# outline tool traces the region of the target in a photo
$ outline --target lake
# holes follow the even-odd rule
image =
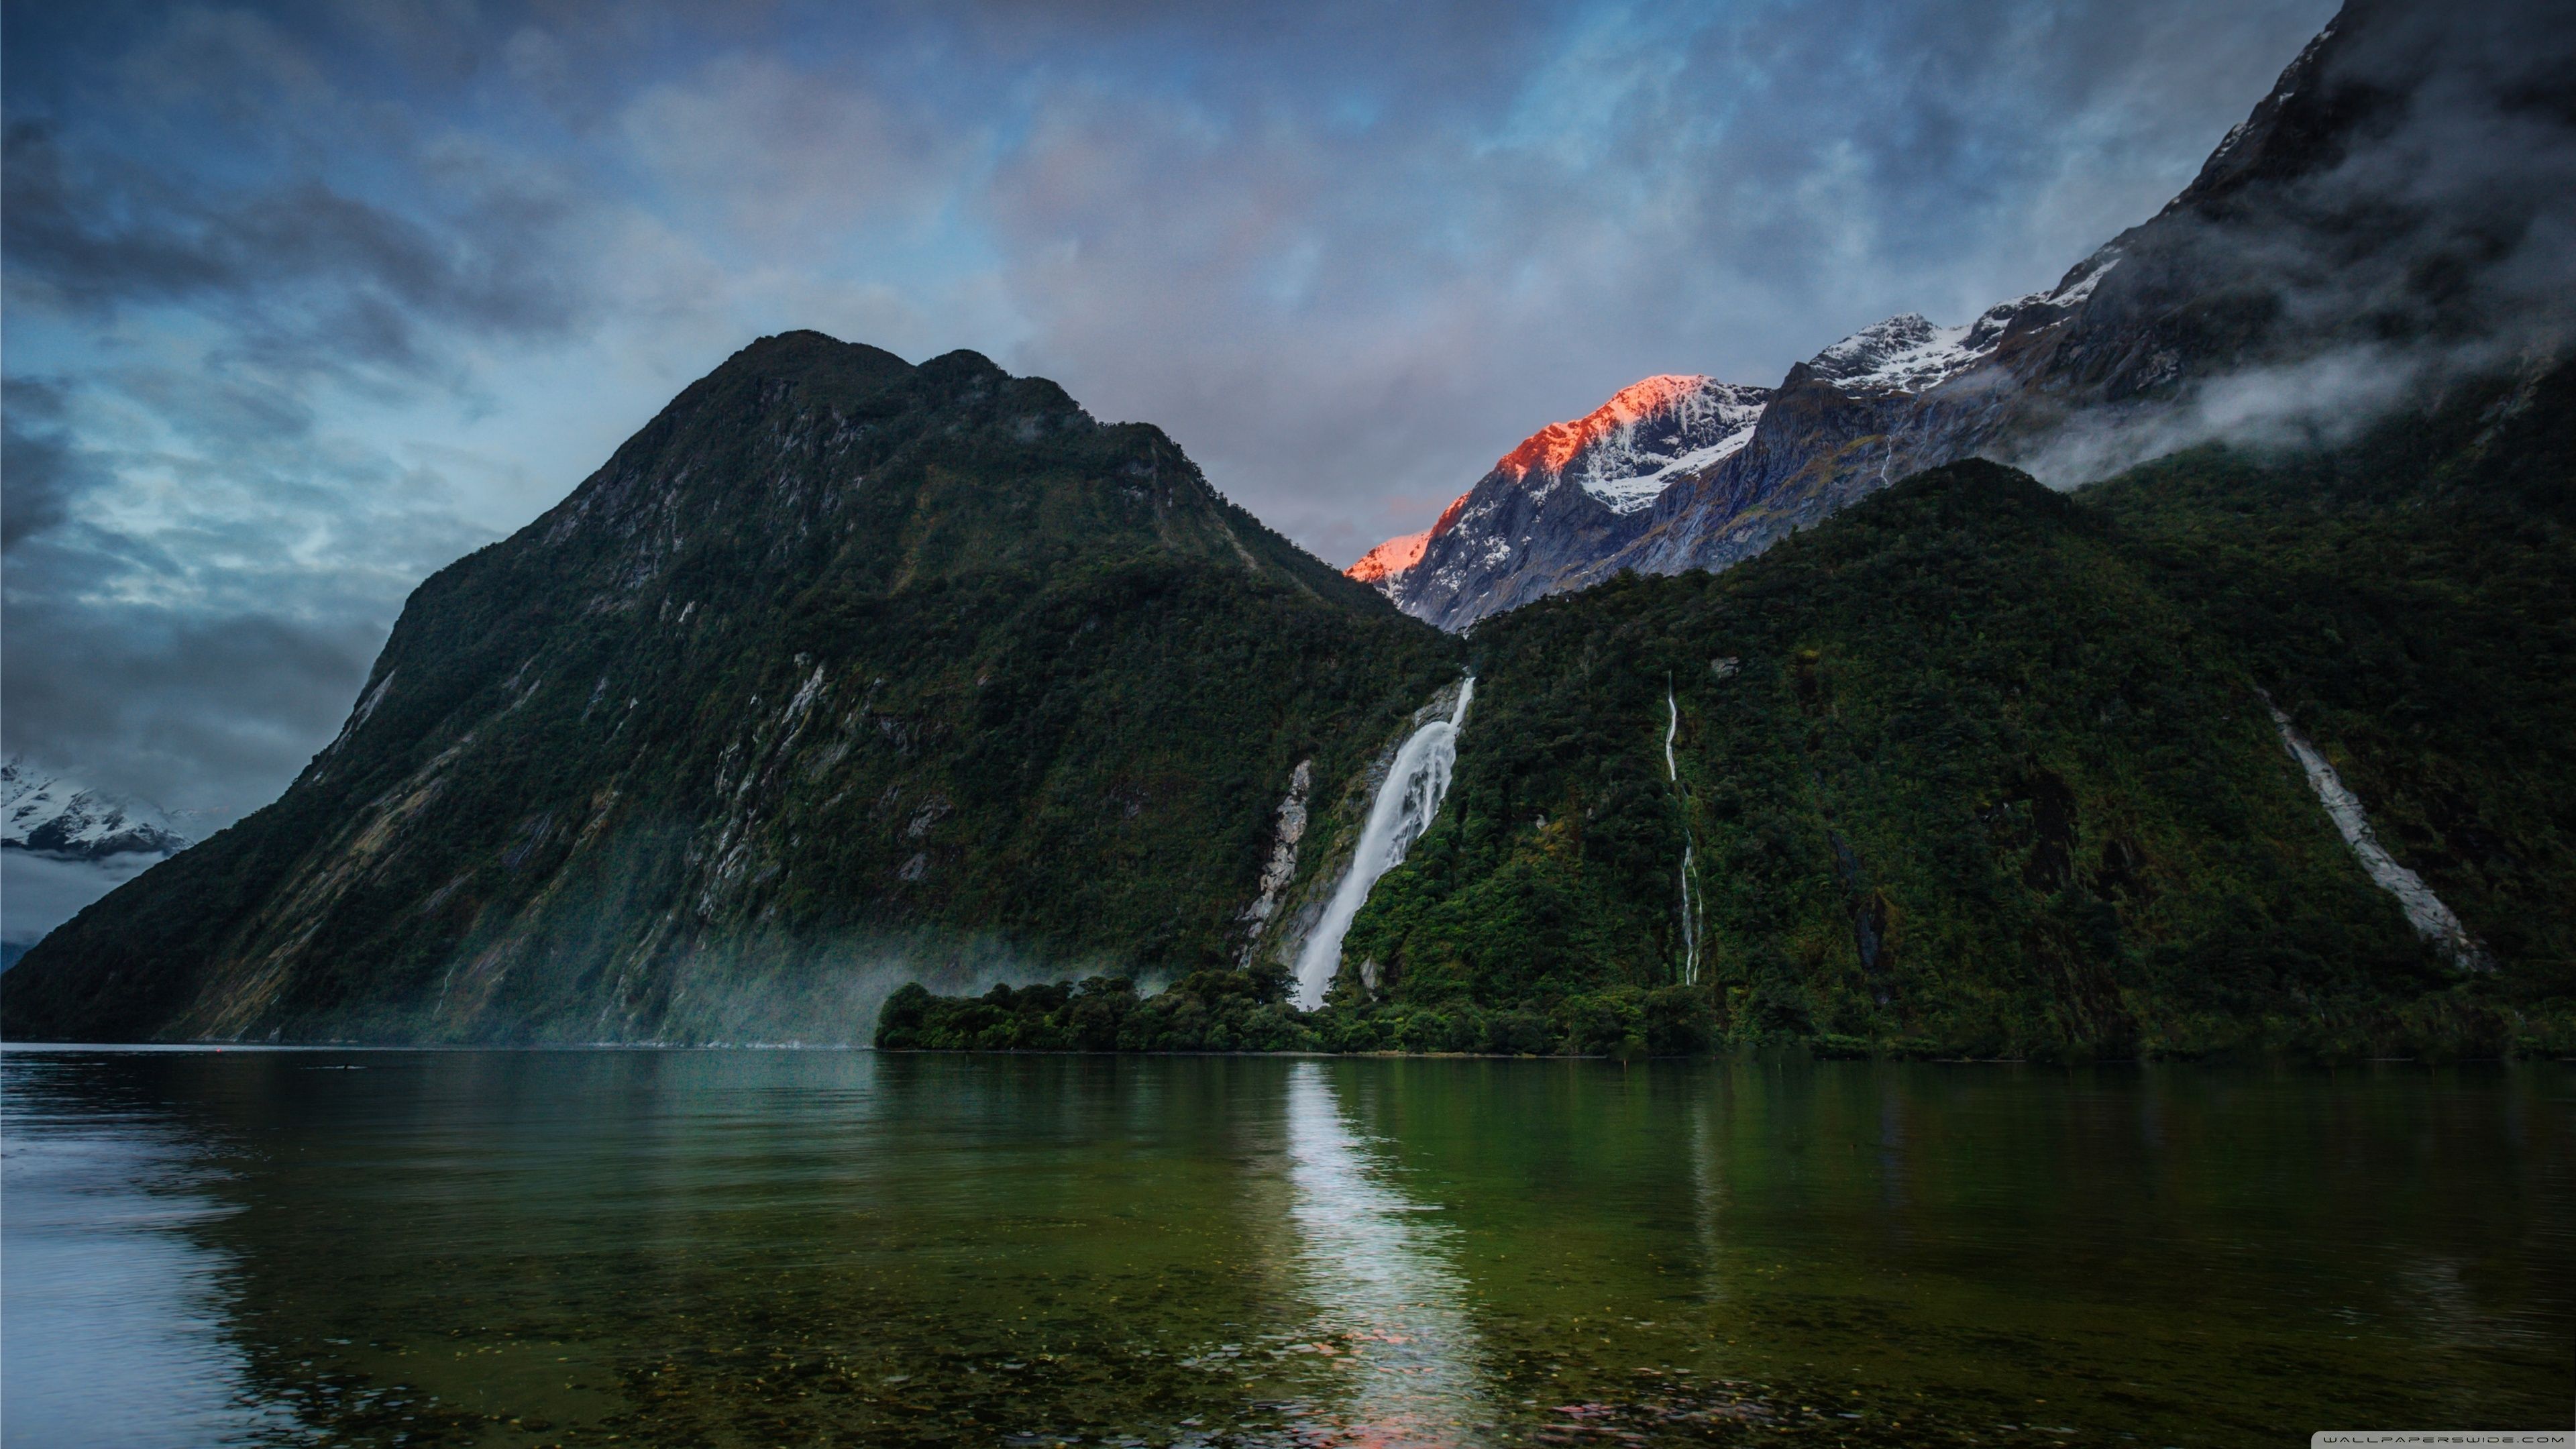
[[[11,1050],[0,1055],[6,1151],[0,1219],[0,1406],[9,1445],[1451,1444],[2291,1445],[2318,1428],[2564,1427],[2576,1400],[2576,1069],[2560,1066],[2295,1070],[1832,1063],[917,1056],[860,1052]]]

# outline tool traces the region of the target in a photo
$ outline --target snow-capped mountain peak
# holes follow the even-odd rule
[[[1670,407],[1708,381],[1699,375],[1656,375],[1624,387],[1593,412],[1578,420],[1552,423],[1534,433],[1496,463],[1496,470],[1524,478],[1533,471],[1560,473],[1586,445],[1624,430],[1632,431],[1639,422]]]
[[[1390,538],[1373,547],[1345,571],[1347,576],[1358,582],[1375,584],[1392,574],[1402,573],[1418,564],[1430,538],[1430,530],[1425,530]]]
[[[1806,363],[1807,372],[1830,382],[1849,396],[1875,397],[1925,393],[1992,356],[2009,330],[2039,309],[2070,310],[2081,306],[2120,259],[2117,248],[2106,247],[2070,272],[2055,290],[2028,294],[1990,307],[1972,322],[1956,327],[1937,327],[1919,314],[1907,313],[1872,325],[1826,348]]]
[[[1699,375],[1656,375],[1628,385],[1584,418],[1543,427],[1498,461],[1494,472],[1522,482],[1535,476],[1569,479],[1619,514],[1647,508],[1672,480],[1708,468],[1744,445],[1770,396],[1768,389],[1740,387]]]
[[[1424,532],[1386,540],[1347,570],[1349,576],[1379,589],[1408,612],[1452,629],[1536,595],[1566,569],[1636,532],[1659,497],[1681,481],[1707,474],[1746,446],[1772,397],[1772,390],[1737,385],[1694,374],[1663,374],[1629,384],[1580,419],[1550,424],[1527,437]]]
[[[139,802],[122,800],[33,767],[21,756],[0,760],[0,847],[67,858],[100,859],[115,855],[147,854],[172,855],[191,843],[161,811]]]

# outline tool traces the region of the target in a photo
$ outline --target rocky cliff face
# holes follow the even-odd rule
[[[1481,618],[1566,587],[1568,576],[1633,539],[1658,498],[1681,480],[1705,474],[1745,446],[1772,393],[1699,376],[1665,375],[1629,385],[1583,419],[1549,425],[1523,441],[1423,533],[1387,541],[1351,568],[1351,577],[1377,586],[1407,612],[1449,630],[1463,630]]]
[[[561,504],[512,537],[444,569],[416,590],[342,731],[276,804],[136,879],[52,934],[0,983],[0,1024],[13,1036],[515,1040],[866,1039],[881,994],[906,977],[955,984],[1038,971],[1169,976],[1238,959],[1251,905],[1270,892],[1281,923],[1335,846],[1331,809],[1306,822],[1294,880],[1271,883],[1281,794],[1303,780],[1318,802],[1338,802],[1419,702],[1457,674],[1453,647],[1226,502],[1158,429],[1097,423],[1051,382],[1009,376],[971,352],[913,365],[880,351],[803,332],[760,341],[687,390]]]
[[[1567,586],[1581,587],[1630,569],[1651,573],[1723,568],[1915,471],[1976,453],[2011,409],[1984,370],[2080,316],[2120,258],[2097,254],[2052,289],[1997,305],[1965,326],[1941,327],[1911,313],[1874,325],[1792,367],[1743,446],[1716,465],[1683,478],[1658,498],[1629,541],[1565,574]]]

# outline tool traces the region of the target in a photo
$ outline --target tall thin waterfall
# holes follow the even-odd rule
[[[2416,873],[2395,860],[2377,839],[2359,799],[2345,786],[2331,764],[2266,695],[2265,700],[2284,744],[2301,766],[2315,792],[2347,844],[2373,882],[2396,897],[2409,923],[2461,970],[2493,971],[2495,960],[2451,910]]]
[[[1456,739],[1474,692],[1473,675],[1464,678],[1451,716],[1423,725],[1405,740],[1373,801],[1367,821],[1347,871],[1303,949],[1297,962],[1298,1003],[1309,1010],[1318,1007],[1340,965],[1342,943],[1351,923],[1376,881],[1404,859],[1410,846],[1432,822],[1449,787],[1456,758]]]
[[[1685,947],[1685,960],[1681,977],[1683,984],[1697,984],[1700,949],[1698,934],[1700,903],[1694,892],[1695,864],[1695,838],[1685,821],[1685,852],[1680,871],[1680,914]],[[1678,792],[1678,774],[1673,748],[1678,729],[1678,708],[1671,684],[1668,679],[1668,728],[1664,744],[1669,780]]]

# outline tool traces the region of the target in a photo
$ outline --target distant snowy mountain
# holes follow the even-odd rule
[[[1351,567],[1350,577],[1377,587],[1406,611],[1449,630],[1464,629],[1480,618],[1566,587],[1566,577],[1629,541],[1667,489],[1716,467],[1748,444],[1771,392],[1694,375],[1658,375],[1629,385],[1582,419],[1549,424],[1522,441],[1424,532],[1387,540]]]
[[[1649,506],[1673,480],[1713,465],[1745,445],[1768,397],[1767,390],[1739,387],[1700,376],[1660,375],[1629,385],[1580,421],[1550,424],[1499,461],[1496,471],[1530,486],[1546,487],[1557,481],[1573,482],[1616,514],[1628,514]]]
[[[0,761],[0,849],[22,850],[63,859],[96,861],[112,856],[145,854],[169,856],[191,843],[162,812],[146,804],[113,797],[34,766],[18,755]]]
[[[1727,567],[1915,472],[1978,455],[2022,467],[2055,486],[2074,487],[2210,438],[2292,442],[2349,428],[2402,395],[2427,396],[2449,378],[2556,354],[2576,333],[2557,237],[2574,223],[2560,169],[2576,104],[2569,34],[2470,8],[2351,0],[2164,210],[2101,246],[2048,289],[2007,301],[1956,327],[1905,314],[1857,331],[1791,368],[1776,390],[1742,389],[1687,443],[1675,405],[1700,378],[1648,378],[1584,421],[1542,429],[1425,535],[1391,542],[1365,568],[1399,606],[1446,629],[1631,570],[1659,574]]]
[[[1564,574],[1563,588],[1580,588],[1631,569],[1652,574],[1723,568],[1907,475],[1960,458],[1998,451],[1999,440],[2032,434],[2030,398],[2050,390],[2027,373],[2075,332],[2097,290],[2122,259],[2116,242],[2074,268],[2054,288],[1999,303],[1965,325],[1941,327],[1916,314],[1899,315],[1842,339],[1791,369],[1742,446],[1658,495],[1650,514],[1621,545]]]

